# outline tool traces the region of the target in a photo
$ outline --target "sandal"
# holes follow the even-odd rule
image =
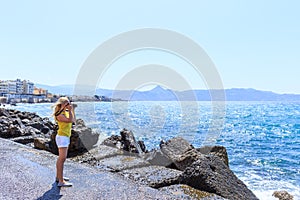
[[[63,177],[64,182],[65,181],[68,181],[71,180],[67,177]],[[56,182],[59,182],[59,180],[56,176]]]
[[[60,187],[71,187],[74,185],[72,183],[68,182],[64,182],[62,183],[58,183],[57,186]]]

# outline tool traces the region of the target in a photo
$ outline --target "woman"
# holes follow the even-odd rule
[[[56,165],[56,180],[58,183],[58,187],[71,187],[73,183],[67,182],[69,179],[65,177],[63,177],[63,173],[64,163],[67,157],[68,147],[70,143],[70,140],[72,124],[75,120],[74,110],[72,105],[67,97],[62,97],[58,99],[58,100],[54,105],[54,113],[53,113],[55,120],[56,121],[58,125],[58,129],[56,137],[56,143],[58,147],[58,152],[59,154]]]

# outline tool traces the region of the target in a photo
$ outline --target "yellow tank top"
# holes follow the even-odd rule
[[[65,122],[61,122],[57,120],[56,120],[58,124],[58,128],[59,126],[57,133],[60,136],[65,136],[70,137],[71,135],[72,122],[69,123]],[[69,113],[64,111],[65,112],[60,113],[66,116],[68,119],[69,117]]]

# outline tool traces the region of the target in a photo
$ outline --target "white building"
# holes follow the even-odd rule
[[[6,81],[0,81],[0,93],[9,93],[8,84]]]
[[[23,83],[23,94],[33,94],[34,88],[34,83],[33,83],[29,81],[24,80]]]
[[[18,79],[14,80],[0,80],[0,93],[5,94],[3,93],[10,94],[33,94],[34,88],[34,83],[25,80],[21,81],[21,79]]]
[[[22,83],[21,79],[17,79],[16,82],[16,93],[19,94],[23,93],[23,81]]]
[[[8,93],[13,94],[17,93],[16,92],[16,81],[8,81]]]

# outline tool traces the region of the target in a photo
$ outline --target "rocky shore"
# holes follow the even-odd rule
[[[166,141],[161,141],[159,149],[147,150],[143,142],[136,140],[132,131],[124,129],[120,132],[120,135],[114,135],[104,140],[101,145],[97,145],[99,133],[94,133],[91,128],[86,127],[83,121],[79,119],[72,129],[71,143],[69,147],[69,156],[72,161],[90,166],[102,172],[117,174],[120,178],[143,186],[152,188],[156,191],[169,195],[171,199],[222,199],[253,200],[258,199],[236,175],[230,170],[226,148],[221,146],[208,146],[196,148],[187,141],[179,136]],[[0,137],[4,138],[36,148],[48,151],[57,155],[57,148],[55,142],[55,138],[57,127],[47,118],[42,118],[34,113],[24,112],[13,110],[0,109]],[[280,199],[280,195],[273,195]],[[289,199],[294,199],[291,195]]]

